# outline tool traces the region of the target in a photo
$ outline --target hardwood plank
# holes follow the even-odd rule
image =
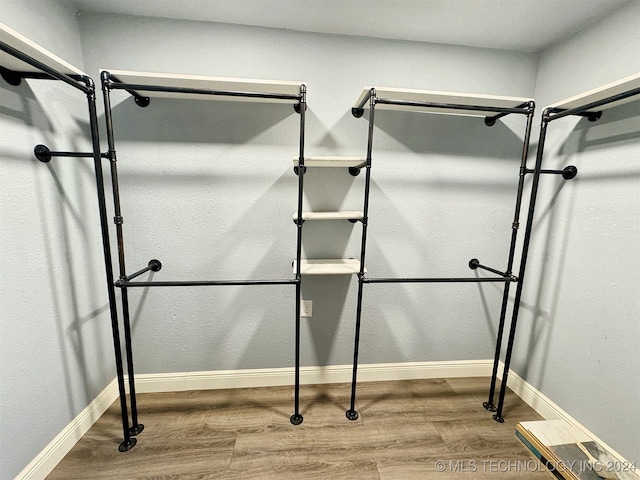
[[[302,385],[300,405],[305,422],[298,426],[292,426],[288,419],[293,412],[293,387],[279,387],[142,394],[138,396],[139,417],[145,428],[132,451],[121,453],[116,449],[121,441],[119,403],[115,402],[50,474],[50,480],[65,479],[283,479],[317,478],[328,479],[412,479],[437,478],[441,480],[465,478],[484,479],[547,478],[543,471],[494,471],[499,461],[530,461],[530,456],[514,437],[515,423],[541,418],[512,392],[508,392],[504,425],[493,421],[490,413],[481,408],[489,385],[488,379],[460,379],[456,378],[362,383],[358,385],[356,407],[361,417],[355,422],[346,419],[345,412],[350,403],[350,384]],[[444,460],[447,468],[441,472],[436,468],[436,460]],[[476,471],[463,471],[470,461],[475,462]]]

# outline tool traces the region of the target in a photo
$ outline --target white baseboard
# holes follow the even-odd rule
[[[136,393],[237,388],[245,388],[294,385],[294,371],[292,367],[282,368],[239,370],[136,375]],[[393,363],[389,364],[366,364],[358,366],[358,381],[402,380],[453,377],[466,377],[489,376],[491,372],[492,360],[475,360],[469,361]],[[300,384],[344,383],[352,380],[352,365],[300,367]]]
[[[284,368],[239,370],[136,375],[136,393],[144,393],[195,390],[280,386],[293,385],[294,371],[290,368]],[[119,397],[115,378],[106,388],[25,467],[15,480],[43,480],[106,410]],[[358,365],[358,382],[372,381],[491,376],[493,360],[476,360],[472,361],[422,362]],[[514,372],[509,373],[508,386],[521,398],[545,419],[562,419],[575,426],[606,448],[623,462],[624,458],[590,432],[566,412]],[[300,384],[346,383],[351,381],[352,370],[350,365],[320,367],[301,367],[300,372]],[[504,371],[502,363],[498,372]]]
[[[118,391],[115,378],[107,387],[60,432],[14,479],[16,480],[40,480],[45,478],[110,406],[118,398]]]

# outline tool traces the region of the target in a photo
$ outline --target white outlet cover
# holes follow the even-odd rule
[[[312,309],[313,301],[311,300],[302,300],[301,316],[304,317],[312,317]]]

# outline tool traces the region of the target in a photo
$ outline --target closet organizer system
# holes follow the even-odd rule
[[[503,423],[503,407],[521,300],[540,177],[543,174],[560,174],[566,181],[578,175],[576,166],[568,166],[561,170],[543,169],[542,162],[547,128],[550,122],[569,116],[582,116],[592,123],[600,119],[603,110],[637,99],[640,92],[640,74],[636,74],[589,91],[545,108],[542,115],[540,134],[534,168],[527,168],[527,153],[535,104],[532,100],[501,97],[386,88],[364,88],[352,109],[352,114],[358,118],[363,116],[365,107],[369,107],[369,119],[362,241],[361,248],[354,354],[350,409],[346,413],[347,418],[354,420],[358,418],[355,403],[363,285],[369,283],[427,283],[450,282],[504,282],[504,288],[488,400],[482,404],[488,410],[494,412],[493,419]],[[370,175],[372,160],[375,109],[390,109],[461,115],[482,116],[487,126],[492,126],[498,118],[511,114],[523,114],[527,116],[516,199],[516,204],[507,263],[504,271],[482,265],[478,259],[471,259],[468,266],[472,269],[483,269],[497,275],[497,277],[473,278],[375,278],[366,276],[365,263]],[[521,253],[518,275],[514,276],[512,272],[523,191],[524,179],[527,174],[533,174],[526,225]],[[509,297],[510,283],[516,283],[502,377],[497,406],[495,402],[495,392]]]
[[[363,222],[358,278],[358,286],[350,408],[346,412],[346,418],[356,420],[359,416],[355,408],[359,344],[362,314],[363,288],[365,284],[404,283],[455,283],[496,282],[504,284],[503,294],[495,349],[495,353],[488,401],[484,403],[485,409],[496,412],[493,419],[502,422],[502,411],[508,366],[508,359],[505,365],[502,388],[498,405],[494,405],[494,395],[508,304],[511,283],[517,283],[517,296],[519,300],[524,270],[522,266],[518,277],[512,273],[525,177],[531,170],[527,169],[526,164],[535,103],[532,99],[501,96],[390,88],[364,87],[352,109],[352,115],[358,118],[363,117],[365,109],[369,108]],[[514,217],[511,227],[511,238],[506,267],[502,270],[483,265],[478,259],[472,259],[467,263],[472,270],[483,269],[495,275],[486,278],[481,276],[449,278],[426,277],[420,278],[383,278],[367,276],[365,266],[370,188],[375,118],[377,110],[395,110],[450,115],[460,115],[484,119],[485,126],[493,126],[498,119],[510,114],[523,115],[527,118],[523,139]],[[568,167],[561,171],[547,172],[561,174],[568,179],[576,175],[575,167]],[[506,356],[510,357],[513,346],[513,334],[508,341]],[[527,244],[530,232],[527,231],[525,240]]]
[[[44,145],[38,145],[33,149],[36,156],[41,162],[48,162],[54,157],[82,157],[93,158],[94,165],[100,222],[110,315],[113,338],[124,435],[124,440],[119,447],[122,452],[134,446],[137,441],[131,435],[128,425],[128,420],[119,325],[116,304],[116,299],[106,206],[102,159],[108,158],[108,154],[100,152],[96,106],[96,95],[94,81],[86,74],[7,26],[0,23],[0,72],[4,80],[14,86],[20,85],[22,79],[51,80],[58,80],[82,92],[87,98],[90,133],[92,144],[92,152],[74,152],[52,151]]]
[[[116,153],[111,102],[111,90],[123,90],[129,93],[140,107],[148,107],[152,97],[198,100],[206,99],[214,100],[277,103],[291,104],[300,117],[299,124],[299,144],[298,159],[302,172],[298,177],[297,208],[295,218],[302,219],[306,93],[306,84],[302,82],[241,79],[186,75],[110,70],[101,70],[101,76],[112,183],[119,266],[119,278],[114,284],[121,290],[123,323],[128,374],[132,425],[128,430],[130,435],[136,435],[145,428],[138,420],[134,380],[133,357],[131,342],[128,289],[138,287],[171,287],[263,285],[295,285],[295,367],[294,412],[290,419],[291,423],[297,425],[303,422],[303,418],[299,411],[300,337],[300,313],[301,279],[303,263],[301,259],[302,231],[303,221],[296,221],[297,231],[296,258],[293,279],[267,279],[162,281],[148,280],[133,280],[148,271],[158,271],[163,267],[158,259],[151,259],[145,267],[133,273],[128,273],[126,268],[123,229],[123,219],[120,201]],[[120,450],[131,448],[125,441]]]

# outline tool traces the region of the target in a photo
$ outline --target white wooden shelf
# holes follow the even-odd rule
[[[324,212],[302,211],[302,219],[305,220],[361,220],[363,217],[363,211],[334,211]],[[293,220],[297,220],[297,212],[293,212]]]
[[[640,73],[638,73],[619,80],[579,94],[551,105],[547,108],[567,110],[587,105],[640,87]],[[599,106],[590,111],[599,111],[610,108],[639,99],[638,95]]]
[[[371,88],[375,88],[377,98],[413,102],[441,104],[466,105],[477,107],[506,108],[516,108],[533,100],[527,98],[450,92],[381,87],[364,87],[354,105],[358,107],[370,92]],[[455,109],[425,106],[392,105],[383,103],[376,103],[375,109],[411,111],[452,115],[475,116],[483,117],[497,115],[492,111]],[[369,108],[368,100],[362,108]]]
[[[310,156],[304,158],[304,167],[316,167],[339,168],[350,168],[348,167],[360,168],[366,165],[366,158],[362,157],[318,156]],[[298,157],[293,159],[294,166],[298,167],[299,161]]]
[[[62,59],[4,24],[0,22],[0,41],[46,65],[50,68],[66,75],[72,75],[87,76],[82,71]],[[0,65],[5,68],[18,72],[40,72],[42,71],[3,51],[0,51]]]
[[[148,86],[204,90],[220,92],[233,92],[237,93],[248,92],[262,94],[287,95],[300,96],[301,87],[305,82],[218,77],[164,73],[159,73],[101,69],[101,71],[106,71],[122,83]],[[251,97],[224,95],[205,95],[192,93],[152,91],[141,88],[133,91],[140,96],[151,97],[202,99],[232,101],[282,103],[296,104],[300,101],[296,98],[284,99]]]
[[[342,275],[346,274],[348,275],[360,273],[360,261],[356,259],[347,258],[349,259],[303,259],[300,266],[301,274],[306,275],[333,275],[338,274]],[[296,260],[293,263],[293,272],[296,273]]]

